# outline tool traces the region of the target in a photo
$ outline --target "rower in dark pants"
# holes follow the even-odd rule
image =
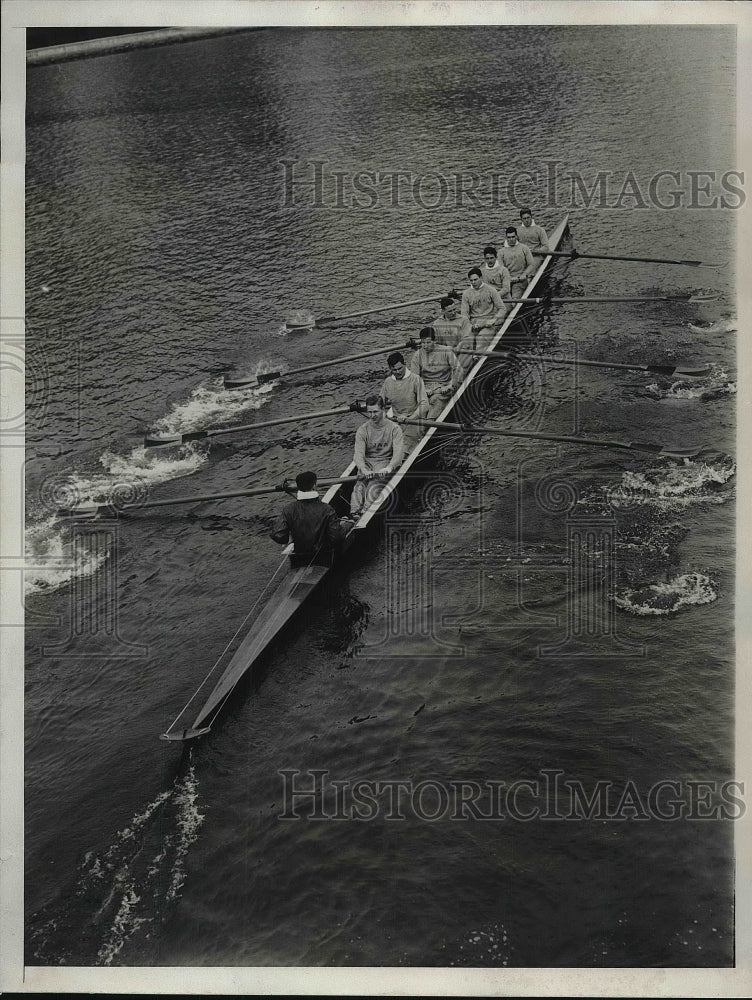
[[[322,502],[316,489],[317,477],[314,472],[306,471],[296,477],[297,492],[295,501],[283,507],[276,519],[271,537],[277,544],[285,545],[292,540],[295,549],[291,557],[292,565],[318,564],[329,565],[334,553],[344,539],[346,532],[334,510],[330,505]]]

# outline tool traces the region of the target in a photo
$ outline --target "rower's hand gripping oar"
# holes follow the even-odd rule
[[[224,500],[229,498],[261,496],[278,492],[290,493],[296,490],[295,481],[289,479],[276,486],[254,488],[223,493],[182,496],[160,500],[118,505],[107,503],[85,503],[57,509],[56,516],[61,517],[83,519],[92,519],[101,514],[108,514],[116,516],[122,512],[182,504]],[[356,481],[356,476],[317,480],[317,486],[326,487],[336,484]]]
[[[435,427],[463,433],[479,433],[510,437],[526,438],[558,443],[571,443],[597,447],[614,448],[648,453],[659,456],[682,459],[695,457],[704,449],[700,447],[692,448],[672,448],[658,444],[633,442],[562,435],[550,435],[538,432],[504,430],[486,427],[479,427],[474,425],[426,420],[404,419],[404,423],[414,424],[426,427]]]
[[[179,445],[193,441],[244,431],[250,431],[305,420],[345,414],[351,412],[364,413],[364,403],[360,399],[350,404],[332,409],[299,414],[294,416],[249,424],[216,429],[208,429],[178,434],[157,433],[145,436],[144,441],[144,447],[157,447]]]
[[[580,366],[643,372],[669,377],[675,376],[688,377],[705,377],[712,371],[709,365],[698,367],[690,367],[681,365],[675,366],[655,364],[633,364],[610,362],[571,358],[559,358],[547,355],[540,355],[520,353],[513,350],[486,351],[460,348],[454,348],[455,353],[504,359],[538,362],[545,362],[554,365],[563,365]]]
[[[404,345],[398,345],[394,347],[382,347],[372,350],[316,363],[283,372],[279,370],[261,373],[250,376],[224,377],[224,389],[231,389],[250,388],[286,377],[362,359],[413,347],[412,341]]]
[[[316,318],[310,315],[298,314],[287,319],[285,325],[288,330],[300,330],[318,328],[323,325],[347,319],[356,318],[379,312],[439,301],[444,296],[440,293],[431,296],[409,301],[400,302],[369,308],[365,310],[338,316],[323,316]],[[458,300],[462,294],[452,287],[446,295]]]
[[[705,267],[718,268],[726,265],[719,263],[704,262],[699,260],[658,258],[636,256],[586,253],[573,249],[569,251],[555,251],[533,250],[532,255],[539,257],[546,257],[550,256],[564,258],[624,261],[654,263],[659,264],[682,265],[696,267]]]

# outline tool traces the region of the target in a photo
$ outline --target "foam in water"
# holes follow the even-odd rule
[[[684,608],[711,603],[716,600],[718,595],[709,577],[699,572],[681,574],[666,583],[652,584],[637,590],[631,590],[615,595],[614,600],[616,606],[627,612],[640,616],[673,614]]]
[[[174,405],[173,409],[156,423],[153,429],[156,431],[177,434],[206,428],[215,423],[221,423],[232,419],[249,409],[259,409],[266,401],[265,397],[272,391],[272,383],[263,384],[259,386],[236,390],[225,390],[221,379],[214,379],[195,388],[188,399]],[[272,370],[271,366],[259,362],[254,373],[257,375],[266,370]]]
[[[670,386],[656,382],[645,386],[645,390],[658,400],[709,400],[736,394],[736,383],[722,366],[715,364],[711,368],[707,376],[700,378],[679,378],[672,382]]]
[[[198,783],[192,763],[187,772],[175,779],[173,787],[160,793],[139,812],[116,835],[112,844],[101,854],[91,851],[87,853],[79,871],[79,877],[69,896],[72,901],[69,932],[98,937],[96,964],[109,965],[142,926],[159,922],[164,917],[165,903],[176,901],[185,882],[185,862],[189,849],[195,841],[204,818],[198,807]],[[32,936],[36,956],[44,961],[47,936],[61,930],[59,914],[41,926]]]
[[[70,529],[53,515],[46,520],[27,527],[25,533],[25,552],[24,591],[26,596],[36,593],[53,591],[76,579],[86,578],[96,573],[107,560],[109,553],[96,547],[88,546],[80,535],[71,535]]]
[[[702,334],[711,334],[735,332],[738,328],[736,317],[730,316],[722,316],[708,327],[702,327],[689,323],[688,326],[692,332]]]
[[[722,504],[732,496],[730,491],[721,489],[735,474],[735,464],[729,456],[724,456],[717,460],[706,462],[686,459],[682,465],[673,464],[638,472],[627,471],[623,473],[620,485],[610,493],[610,501],[615,506],[632,506],[636,503],[649,504],[666,509],[681,509],[694,504]]]

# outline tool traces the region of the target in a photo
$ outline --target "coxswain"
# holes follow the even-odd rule
[[[516,299],[520,298],[530,279],[536,271],[537,265],[529,247],[524,243],[518,242],[518,233],[516,227],[510,226],[505,230],[506,238],[498,256],[509,272],[511,277],[511,297]]]
[[[409,453],[421,435],[421,430],[418,425],[405,423],[405,421],[417,421],[426,416],[429,408],[429,402],[422,378],[406,366],[404,356],[399,352],[394,352],[387,357],[387,363],[390,373],[385,380],[381,388],[380,395],[387,409],[391,407],[393,420],[402,425],[404,453]]]
[[[479,267],[473,267],[468,272],[470,287],[463,291],[461,303],[461,315],[469,320],[473,337],[472,348],[485,349],[493,337],[496,327],[502,323],[507,313],[507,308],[496,288],[483,282],[482,273]]]
[[[296,476],[295,483],[297,487],[296,499],[282,508],[275,521],[270,537],[276,542],[284,546],[291,540],[294,546],[292,561],[294,565],[314,563],[328,565],[331,561],[332,554],[344,539],[346,531],[333,508],[328,504],[321,501],[316,487],[317,477],[314,472],[306,471]]]
[[[524,208],[520,210],[521,225],[518,230],[518,235],[519,241],[527,245],[533,251],[545,252],[549,251],[548,237],[543,227],[535,223],[530,208]]]
[[[391,475],[401,464],[403,455],[403,433],[400,425],[386,417],[383,398],[376,396],[370,396],[365,400],[367,421],[359,426],[355,434],[354,461],[359,475],[351,496],[350,509],[352,518],[357,519],[365,508],[369,507],[383,490],[386,484],[385,478]]]
[[[434,327],[425,327],[420,332],[420,347],[411,360],[411,370],[422,378],[429,403],[427,418],[433,421],[442,412],[449,398],[461,383],[463,378],[463,371],[453,350],[446,346],[436,344]]]
[[[498,259],[497,249],[490,245],[485,247],[483,251],[484,261],[481,265],[482,278],[484,282],[497,288],[502,299],[509,298],[511,293],[511,276],[508,269]]]

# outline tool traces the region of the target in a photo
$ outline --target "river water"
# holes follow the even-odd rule
[[[431,303],[292,334],[282,321],[297,308],[328,316],[446,292],[528,202],[548,231],[569,211],[572,239],[581,250],[724,262],[734,259],[734,162],[734,40],[731,28],[654,27],[270,30],[30,69],[27,99],[27,445],[25,958],[28,965],[217,966],[721,966],[733,963],[733,780],[735,332],[733,320],[696,332],[735,311],[732,265],[709,269],[608,261],[558,262],[548,285],[556,295],[678,295],[701,287],[721,292],[719,300],[548,306],[532,321],[529,351],[634,364],[710,364],[702,379],[521,362],[495,379],[483,419],[494,427],[705,448],[687,462],[630,451],[476,435],[448,440],[423,488],[415,488],[360,557],[341,572],[226,707],[209,737],[185,748],[158,739],[215,663],[276,570],[280,551],[268,537],[278,497],[195,504],[67,527],[52,512],[63,500],[195,495],[276,483],[307,466],[334,476],[347,466],[358,416],[312,420],[170,449],[143,449],[145,430],[186,431],[328,409],[375,391],[385,373],[378,357],[231,393],[221,387],[224,372],[274,370],[406,341],[435,311]],[[375,808],[356,805],[355,782],[368,782]]]

